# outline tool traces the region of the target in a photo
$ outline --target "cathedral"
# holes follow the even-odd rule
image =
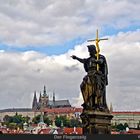
[[[36,92],[35,90],[32,104],[32,109],[34,110],[38,110],[46,108],[58,108],[71,107],[70,102],[69,104],[69,100],[55,100],[55,95],[53,92],[53,99],[51,100],[50,101],[49,96],[46,92],[46,87],[44,86],[43,94],[42,95],[40,91],[40,93],[39,100],[37,100]]]

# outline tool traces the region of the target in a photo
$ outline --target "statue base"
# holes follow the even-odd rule
[[[83,134],[111,134],[111,119],[113,118],[113,114],[112,116],[109,111],[104,111],[88,110],[83,110],[83,114],[82,112],[81,116],[83,127]]]

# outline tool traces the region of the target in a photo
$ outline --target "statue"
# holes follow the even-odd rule
[[[99,46],[98,44],[100,40],[108,40],[106,39],[99,39],[98,36],[98,31],[97,29],[96,38],[95,40],[87,40],[90,41],[94,41],[96,42],[96,46],[94,45],[88,45],[88,51],[90,56],[87,58],[80,58],[74,55],[70,56],[74,59],[77,60],[82,63],[83,63],[84,68],[87,73],[82,82],[80,86],[81,91],[83,96],[84,103],[82,104],[83,108],[83,111],[80,116],[82,121],[83,129],[83,134],[110,134],[111,132],[111,120],[113,116],[111,114],[107,106],[106,99],[106,87],[108,84],[108,71],[107,64],[105,56],[101,55],[100,52]]]
[[[76,60],[77,60],[82,63],[83,63],[85,71],[87,72],[87,74],[83,79],[83,81],[80,86],[83,97],[84,102],[82,106],[83,106],[84,109],[94,109],[102,110],[106,108],[107,108],[105,94],[106,85],[108,84],[107,73],[108,75],[107,65],[105,57],[103,55],[99,54],[99,58],[97,61],[97,54],[96,47],[93,45],[87,45],[90,57],[82,59],[74,55],[71,57]],[[97,71],[97,65],[99,65],[99,69]]]

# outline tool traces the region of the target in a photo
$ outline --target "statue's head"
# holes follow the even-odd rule
[[[88,45],[87,48],[88,46],[88,50],[90,54],[91,55],[95,55],[96,53],[96,49],[95,45]]]

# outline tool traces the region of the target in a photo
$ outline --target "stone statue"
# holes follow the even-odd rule
[[[80,117],[82,121],[83,134],[111,134],[111,120],[113,116],[110,112],[107,106],[106,99],[106,87],[108,84],[108,71],[106,59],[103,55],[100,54],[99,41],[105,40],[109,40],[106,38],[99,38],[98,35],[98,31],[97,29],[96,35],[96,39],[92,40],[88,40],[89,42],[93,41],[91,42],[95,41],[96,46],[94,45],[87,45],[90,57],[86,58],[80,58],[74,55],[72,55],[72,58],[79,61],[79,62],[83,63],[84,68],[87,73],[82,82],[80,86],[83,97],[84,103],[82,104],[83,108],[83,110],[80,116]]]
[[[108,74],[107,63],[105,58],[103,55],[99,54],[99,57],[97,61],[97,54],[95,45],[87,45],[90,57],[88,58],[84,58],[82,59],[74,55],[72,55],[72,58],[79,61],[79,62],[83,63],[85,71],[87,72],[87,75],[84,77],[82,82],[80,86],[83,97],[84,102],[82,105],[84,110],[85,109],[94,110],[98,110],[102,111],[106,109],[107,109],[106,98],[106,85],[108,85],[108,80],[107,76]],[[97,69],[97,64],[99,67],[99,69]]]

